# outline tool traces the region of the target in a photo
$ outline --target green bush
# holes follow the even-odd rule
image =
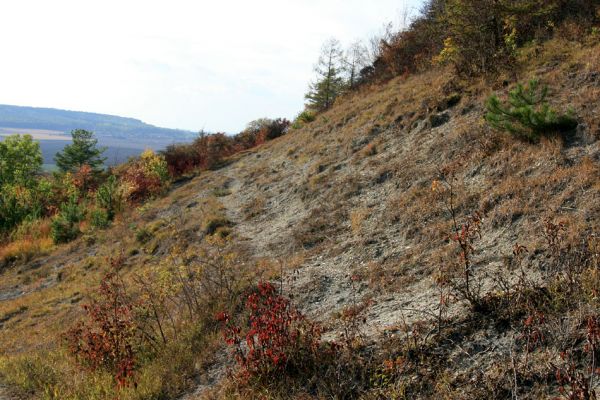
[[[109,227],[111,222],[110,214],[107,210],[101,209],[96,209],[91,212],[91,225],[95,228],[101,229],[105,229]]]
[[[84,214],[81,208],[74,198],[67,203],[62,204],[60,208],[60,213],[54,217],[51,223],[51,237],[55,243],[66,243],[76,239],[80,233],[79,224],[84,218]]]
[[[3,186],[0,191],[0,231],[8,232],[22,221],[28,213],[27,209],[20,201],[14,188],[7,186]]]
[[[300,113],[294,120],[291,126],[294,129],[298,129],[307,124],[314,121],[316,117],[313,112],[306,110]]]
[[[63,217],[57,216],[52,220],[51,227],[51,236],[55,244],[63,243],[67,243],[77,238],[80,233],[80,231],[78,227],[66,221]]]
[[[143,227],[136,230],[135,234],[137,242],[144,244],[151,240],[154,236],[152,232],[150,232],[147,228]]]
[[[41,184],[36,187],[27,187],[16,185],[5,185],[0,187],[0,233],[8,233],[25,220],[34,220],[41,217],[45,211],[45,204],[48,194],[45,189]]]
[[[12,135],[4,138],[0,143],[0,187],[6,185],[17,185],[25,187],[34,187],[36,183],[36,177],[41,170],[42,164],[42,155],[38,141],[34,141],[31,135]]]
[[[106,210],[107,217],[108,221],[112,221],[117,212],[121,211],[123,204],[123,194],[116,177],[112,174],[104,184],[99,187],[96,194],[96,201],[98,206]]]
[[[540,136],[558,133],[572,130],[577,126],[577,122],[573,116],[573,111],[569,110],[566,114],[559,114],[549,106],[546,100],[548,93],[548,86],[540,86],[539,80],[533,80],[526,86],[520,84],[513,90],[509,92],[508,103],[504,104],[496,95],[490,96],[486,103],[487,112],[485,116],[486,121],[495,129],[506,131],[517,137],[533,142],[539,141]]]
[[[48,188],[47,181],[38,177],[42,166],[42,154],[39,143],[29,135],[12,135],[4,138],[0,143],[0,234],[8,233],[27,218],[32,219],[39,218],[44,211],[48,196]]]

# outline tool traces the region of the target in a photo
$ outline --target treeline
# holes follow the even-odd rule
[[[175,177],[197,169],[212,169],[222,163],[223,159],[236,153],[256,146],[286,134],[291,124],[287,119],[274,119],[262,118],[249,123],[244,131],[232,136],[222,133],[207,134],[203,132],[191,143],[170,145],[161,153],[165,158],[170,174]]]
[[[497,73],[514,68],[519,51],[525,46],[542,42],[558,35],[569,40],[582,40],[590,36],[600,38],[600,1],[596,0],[429,0],[406,27],[396,32],[389,28],[381,35],[366,42],[357,41],[344,50],[339,41],[332,39],[325,43],[315,69],[316,76],[306,95],[306,112],[319,113],[331,107],[338,96],[367,84],[385,81],[396,77],[426,70],[441,65],[452,65],[463,78]]]

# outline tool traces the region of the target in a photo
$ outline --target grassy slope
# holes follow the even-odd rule
[[[490,92],[490,82],[462,83],[448,71],[433,71],[353,94],[305,128],[240,156],[218,171],[205,173],[124,218],[114,227],[90,240],[81,240],[58,249],[50,255],[1,273],[0,287],[0,374],[8,359],[57,347],[60,335],[81,312],[79,305],[100,279],[104,258],[124,251],[129,272],[139,272],[164,262],[175,248],[183,246],[189,251],[200,251],[204,243],[198,233],[214,214],[224,213],[234,224],[234,241],[247,259],[281,260],[284,277],[295,276],[286,287],[302,309],[325,325],[328,337],[336,337],[342,328],[339,312],[355,300],[369,299],[362,331],[369,340],[380,341],[382,337],[400,333],[403,325],[429,318],[426,313],[435,310],[438,300],[433,280],[437,267],[453,256],[445,235],[450,229],[449,216],[430,189],[441,168],[453,171],[456,179],[460,215],[478,211],[484,216],[481,241],[477,245],[477,270],[485,289],[516,241],[526,246],[532,255],[544,246],[541,234],[544,218],[565,221],[573,238],[585,229],[599,230],[600,203],[599,88],[600,46],[581,48],[550,41],[535,60],[524,56],[518,80],[538,76],[552,87],[557,107],[572,106],[588,129],[567,147],[559,139],[545,140],[535,147],[487,130],[482,121],[484,99]],[[476,365],[487,365],[506,351],[506,335],[481,326],[445,354],[465,377]],[[136,242],[133,226],[149,226],[153,233],[148,244]],[[459,322],[466,312],[463,302],[452,305],[448,318]],[[439,127],[431,128],[431,117],[445,111],[451,119]],[[446,111],[443,102],[457,93],[462,96],[460,103]],[[350,283],[350,275],[360,276],[358,287]]]

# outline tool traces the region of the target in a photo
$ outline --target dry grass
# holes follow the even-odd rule
[[[520,81],[538,75],[553,88],[553,105],[573,105],[592,140],[574,144],[550,138],[535,146],[519,142],[502,133],[492,132],[482,123],[482,103],[492,90],[505,90],[501,81],[460,82],[447,70],[435,70],[350,94],[312,123],[261,148],[241,154],[223,171],[209,171],[116,221],[108,231],[96,233],[92,244],[81,240],[55,250],[39,265],[29,262],[1,273],[0,292],[20,296],[0,303],[0,376],[25,390],[48,391],[47,398],[111,398],[110,379],[102,374],[90,378],[75,368],[60,345],[60,333],[81,315],[80,304],[100,277],[105,258],[126,251],[126,280],[134,274],[159,270],[162,263],[197,258],[210,235],[226,227],[236,242],[239,228],[230,224],[231,211],[239,212],[242,228],[257,236],[246,239],[255,244],[270,238],[282,264],[246,249],[241,252],[245,258],[262,257],[258,267],[268,278],[290,280],[288,286],[317,318],[327,318],[348,303],[347,275],[356,272],[367,282],[361,292],[374,294],[375,305],[366,317],[368,326],[390,325],[391,336],[370,336],[382,354],[370,355],[379,364],[368,371],[373,382],[380,382],[363,395],[368,398],[502,398],[510,371],[509,346],[503,318],[466,313],[459,303],[449,311],[449,324],[423,339],[431,328],[426,321],[438,300],[432,273],[457,253],[449,237],[453,225],[447,209],[430,187],[443,171],[455,177],[455,200],[460,220],[478,210],[482,215],[482,240],[477,243],[478,271],[490,275],[486,268],[510,259],[515,241],[528,246],[532,270],[547,262],[544,253],[543,222],[546,218],[566,225],[565,245],[578,243],[587,232],[597,232],[600,225],[600,159],[598,151],[598,86],[593,77],[600,69],[600,45],[575,46],[556,39],[541,48],[524,50],[521,70],[515,73]],[[182,390],[189,386],[190,370],[200,374],[211,358],[204,355],[216,352],[217,337],[207,337],[200,351],[174,347],[171,356],[149,364],[140,377],[139,390],[122,392],[123,399],[160,398],[161,390]],[[24,238],[0,250],[0,257],[34,257],[50,250],[44,237]],[[540,367],[559,360],[547,349],[536,354],[532,366],[523,373],[521,383],[550,381],[554,373]],[[597,307],[598,268],[583,270],[577,300],[591,308]],[[449,123],[431,130],[428,121],[456,91],[464,96],[452,110]],[[567,297],[559,286],[549,287],[550,309],[564,310]],[[406,313],[406,320],[397,320],[399,307],[415,308],[426,295],[433,300],[422,313]],[[227,175],[234,174],[241,184],[240,194],[225,188]],[[251,391],[245,397],[282,398],[282,394]],[[532,396],[556,395],[541,385],[532,389]],[[143,228],[152,235],[141,245],[134,235]],[[576,326],[576,308],[563,315]],[[295,398],[311,398],[299,388]],[[581,329],[568,331],[580,339]],[[223,202],[240,209],[226,210]],[[273,227],[277,235],[264,236]],[[479,348],[491,348],[489,357]]]
[[[50,219],[44,219],[29,223],[25,223],[16,229],[12,236],[12,240],[8,243],[0,246],[0,270],[5,265],[13,263],[22,263],[27,262],[36,257],[50,253],[55,247],[50,236]]]
[[[355,236],[355,237],[360,238],[362,235],[363,225],[365,221],[369,216],[369,209],[360,208],[350,212],[350,224],[352,232]]]
[[[23,263],[29,261],[35,257],[50,253],[55,247],[51,238],[47,237],[46,238],[36,239],[22,239],[16,240],[0,248],[0,264],[4,263],[15,262]]]
[[[259,216],[265,211],[267,199],[263,196],[259,195],[251,200],[249,203],[244,206],[244,211],[245,219],[248,220]]]
[[[127,223],[116,221],[110,229],[97,233],[98,237],[92,244],[85,244],[82,239],[60,247],[35,269],[27,265],[21,269],[13,268],[3,272],[0,293],[12,293],[12,286],[19,289],[13,292],[16,298],[0,301],[0,379],[27,393],[43,394],[50,399],[112,398],[116,395],[113,378],[102,372],[90,374],[80,369],[64,348],[61,336],[82,314],[81,304],[88,301],[103,274],[108,257],[113,257],[128,248],[137,248],[136,230],[141,227],[151,235],[144,247],[145,255],[133,251],[126,255],[123,279],[133,288],[132,277],[156,270],[159,265],[183,251],[196,257],[202,253],[201,247],[207,245],[192,242],[187,230],[197,233],[199,227],[206,226],[223,215],[223,207],[215,197],[208,197],[184,214],[178,212],[180,206],[166,205],[166,199],[159,199],[123,218]],[[205,351],[190,353],[185,336],[164,351],[170,362],[159,356],[155,361],[145,364],[138,377],[138,390],[131,388],[118,393],[118,399],[142,399],[157,396],[161,393],[177,393],[188,386],[191,374],[207,365],[215,351],[207,351],[219,343],[220,336],[200,332],[195,344]],[[181,194],[180,202],[194,192],[187,187],[175,192]],[[195,327],[181,330],[193,336]],[[166,209],[172,217],[163,216]],[[25,243],[25,239],[14,243]],[[24,252],[20,246],[16,251]]]

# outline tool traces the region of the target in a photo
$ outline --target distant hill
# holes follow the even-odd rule
[[[102,142],[107,142],[112,140],[119,141],[136,142],[142,140],[151,147],[163,146],[173,142],[187,141],[196,136],[194,132],[182,130],[162,128],[145,123],[137,119],[94,113],[45,108],[26,107],[7,105],[0,105],[0,127],[27,129],[40,129],[67,133],[74,129],[84,129],[93,131]]]

